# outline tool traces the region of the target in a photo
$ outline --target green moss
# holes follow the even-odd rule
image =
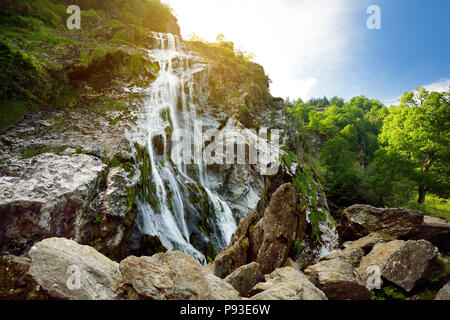
[[[75,150],[76,154],[81,154],[83,149],[83,147],[79,146],[81,147],[77,147]]]
[[[111,168],[115,168],[120,166],[120,162],[115,155],[111,160],[109,165],[110,165]]]

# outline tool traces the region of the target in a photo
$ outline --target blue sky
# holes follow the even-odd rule
[[[395,102],[404,91],[409,91],[422,84],[433,90],[450,86],[450,0],[226,0],[164,0],[173,8],[185,38],[193,32],[209,41],[214,41],[217,34],[224,33],[227,40],[234,42],[236,46],[255,54],[255,62],[261,63],[273,81],[271,88],[272,94],[276,96],[306,99],[326,95],[330,97],[336,95],[347,99],[362,94],[370,98],[376,98],[388,104]],[[378,5],[381,10],[381,30],[369,30],[365,23],[369,16],[366,11],[369,5]]]

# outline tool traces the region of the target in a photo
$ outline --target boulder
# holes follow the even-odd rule
[[[2,256],[0,259],[0,300],[44,300],[49,299],[47,295],[28,273],[30,267],[31,261],[29,258],[13,256]]]
[[[43,288],[50,297],[58,299],[79,300],[110,300],[130,298],[135,298],[133,290],[129,290],[123,283],[118,263],[112,261],[98,252],[92,247],[80,245],[73,241],[61,238],[50,238],[37,243],[30,249],[29,254],[31,261],[29,272],[33,279],[37,283]]]
[[[345,242],[342,246],[344,249],[350,247],[363,249],[365,252],[369,252],[373,247],[375,245],[379,243],[383,243],[391,241],[396,239],[388,234],[380,232],[373,232],[366,236],[354,241],[349,241]]]
[[[266,282],[259,283],[251,290],[252,300],[327,300],[326,295],[319,289],[302,273],[291,267],[278,268],[270,274],[265,275]]]
[[[390,256],[404,244],[404,240],[395,240],[385,243],[379,243],[374,246],[370,253],[363,257],[357,270],[361,277],[364,282],[367,278],[374,272],[367,269],[370,266],[376,266],[381,270],[387,262]]]
[[[241,299],[239,293],[227,282],[215,276],[209,272],[203,267],[191,256],[178,251],[173,251],[165,253],[159,253],[149,257],[144,256],[139,258],[131,256],[121,261],[119,268],[126,282],[132,285],[138,294],[147,299],[158,300],[231,300]]]
[[[249,235],[249,229],[251,229],[253,224],[259,219],[258,212],[252,211],[245,218],[240,220],[239,226],[232,236],[230,246],[217,255],[215,259],[212,263],[208,264],[208,268],[213,274],[222,279],[226,277],[238,268],[246,264],[249,259],[248,254],[248,250],[250,246]]]
[[[277,268],[281,267],[285,261],[288,255],[294,241],[297,235],[299,220],[300,216],[298,208],[300,201],[299,196],[292,184],[288,183],[283,185],[276,190],[272,197],[269,205],[265,212],[261,225],[264,232],[260,249],[259,249],[256,261],[261,267],[261,272],[264,274],[270,273]],[[301,215],[301,218],[305,219],[305,215]]]
[[[435,298],[435,300],[450,300],[450,280],[437,294]]]
[[[49,237],[62,237],[79,239],[83,225],[87,217],[83,215],[90,202],[98,193],[98,188],[105,179],[107,166],[99,159],[83,154],[68,156],[61,156],[53,154],[42,154],[30,159],[16,159],[14,168],[10,168],[10,175],[0,176],[0,246],[6,246],[9,253],[19,255],[25,252],[36,242]]]
[[[449,223],[442,219],[434,217],[424,216],[423,224],[415,227],[406,237],[410,240],[418,240],[423,239],[427,240],[437,247],[443,252],[450,252],[450,223]]]
[[[321,260],[332,260],[340,257],[348,261],[351,265],[359,264],[364,254],[364,250],[363,249],[350,246],[342,250],[337,251],[322,258]]]
[[[242,266],[237,269],[232,273],[223,279],[231,285],[240,293],[242,297],[248,297],[249,291],[258,283],[263,280],[263,276],[261,272],[258,264],[254,262],[243,266]]]
[[[355,240],[377,231],[382,231],[397,238],[401,238],[406,236],[415,228],[423,223],[423,213],[418,211],[402,209],[403,208],[377,208],[367,205],[361,205],[357,204],[345,209],[342,216],[341,225],[339,229],[342,241],[351,240]]]
[[[311,281],[314,284],[325,293],[330,300],[371,300],[371,292],[350,263],[346,260],[342,258],[337,258],[335,259],[322,261],[305,269],[305,273]]]
[[[408,292],[410,292],[428,277],[434,266],[438,253],[438,249],[432,245],[429,241],[423,240],[419,240],[417,241],[407,241],[389,257],[385,265],[381,269],[382,276],[386,279],[401,287]]]

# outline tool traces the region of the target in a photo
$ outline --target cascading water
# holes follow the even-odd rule
[[[146,91],[142,110],[136,125],[129,133],[129,139],[133,145],[133,152],[140,174],[140,194],[138,198],[139,216],[139,232],[152,236],[157,236],[168,250],[177,249],[192,255],[202,262],[206,261],[205,256],[191,242],[192,229],[199,229],[198,224],[204,224],[199,228],[202,232],[203,241],[211,241],[214,247],[220,250],[227,246],[237,226],[231,208],[210,187],[218,182],[211,181],[202,162],[191,165],[176,162],[177,153],[172,157],[172,147],[171,134],[174,130],[181,129],[194,140],[194,135],[198,133],[197,122],[203,120],[197,114],[206,101],[206,92],[204,86],[206,79],[207,65],[199,57],[189,54],[180,39],[174,35],[154,33],[154,37],[157,41],[157,48],[148,52],[160,66],[160,71],[156,79]],[[205,226],[211,225],[211,230],[204,230]],[[207,232],[210,239],[203,239]],[[214,223],[204,223],[208,219]]]

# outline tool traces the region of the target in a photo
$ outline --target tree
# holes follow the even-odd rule
[[[412,169],[408,173],[409,178],[418,184],[418,204],[424,203],[426,194],[429,191],[448,198],[450,185],[449,180],[450,174],[448,166],[450,159],[450,90],[445,92],[429,92],[420,86],[415,92],[408,92],[403,94],[400,106],[391,108],[390,113],[385,119],[382,131],[379,136],[379,141],[387,155],[398,155],[402,160],[410,163]]]

